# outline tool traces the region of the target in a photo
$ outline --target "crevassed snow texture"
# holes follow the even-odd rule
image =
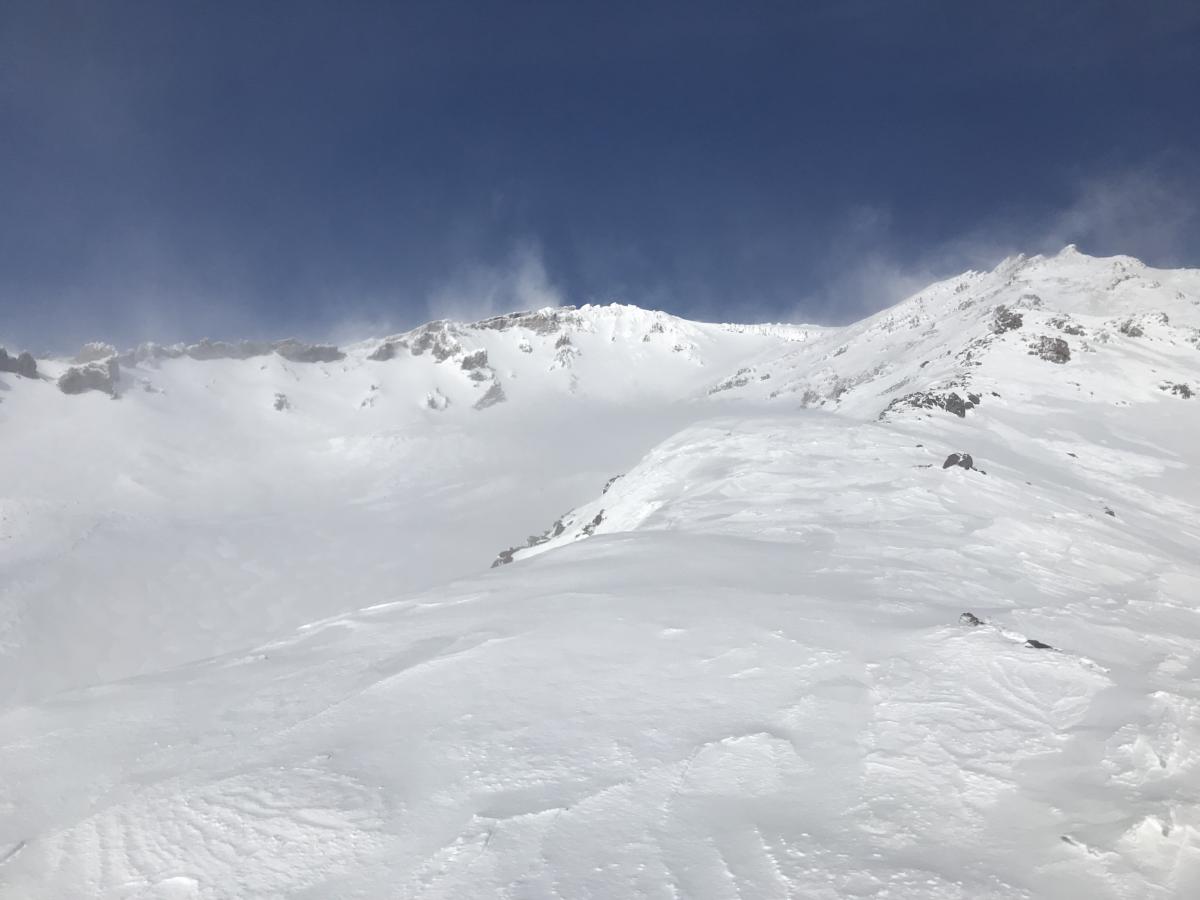
[[[368,543],[359,560],[380,602],[308,624],[255,649],[42,699],[0,714],[0,896],[218,897],[1185,898],[1200,894],[1200,620],[1200,488],[1196,399],[1171,388],[1200,383],[1200,277],[1066,252],[943,283],[860,325],[725,358],[723,371],[682,376],[670,395],[702,408],[601,493],[596,489],[510,565],[407,594]],[[503,404],[462,414],[460,441],[524,401],[515,378]],[[553,524],[550,514],[537,525],[493,533],[493,551]],[[18,545],[32,556],[51,529],[31,520]],[[941,467],[952,452],[971,453],[975,468]],[[1066,341],[1070,359],[1058,362],[1041,337]],[[337,523],[352,532],[372,519],[341,511]],[[311,486],[306,495],[315,513],[330,498]],[[457,441],[429,438],[436,452],[455,453]],[[968,610],[983,624],[958,624]]]

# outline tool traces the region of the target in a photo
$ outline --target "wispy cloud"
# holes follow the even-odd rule
[[[426,304],[430,318],[442,318],[471,321],[510,311],[559,306],[564,302],[562,290],[549,278],[540,245],[536,241],[526,240],[516,244],[500,264],[466,263],[430,293]]]
[[[1068,244],[1077,244],[1083,252],[1099,256],[1127,254],[1159,267],[1200,266],[1200,172],[1183,161],[1166,156],[1142,164],[1078,177],[1068,204],[1038,215],[999,213],[984,214],[974,226],[913,253],[903,251],[891,213],[885,206],[853,208],[829,233],[824,272],[819,287],[800,298],[790,312],[791,319],[831,323],[849,322],[901,301],[932,283],[970,269],[990,269],[1011,254],[1054,254]]]
[[[1193,167],[1175,164],[1171,158],[1165,157],[1139,166],[1080,179],[1074,202],[1051,217],[1039,241],[1044,249],[1060,247],[1068,243],[1077,243],[1083,251],[1106,255],[1121,253],[1145,258],[1147,262],[1163,266],[1200,265],[1200,208],[1197,204],[1200,175]]]

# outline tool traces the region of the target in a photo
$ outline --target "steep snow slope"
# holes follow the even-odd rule
[[[311,620],[487,568],[501,541],[539,530],[553,515],[592,496],[603,483],[673,431],[716,410],[703,389],[708,372],[736,367],[771,349],[804,340],[821,329],[705,325],[617,305],[515,315],[470,325],[436,322],[409,333],[345,348],[203,342],[189,347],[144,346],[124,355],[103,344],[88,345],[75,360],[39,360],[40,379],[0,376],[0,702],[37,698],[55,690],[140,673],[244,646]],[[102,390],[67,395],[54,382],[73,368],[116,366],[115,400]]]
[[[577,507],[509,565],[419,593],[396,592],[368,609],[323,620],[250,651],[44,700],[0,714],[0,896],[619,897],[1189,898],[1200,892],[1200,619],[1200,498],[1197,399],[1173,387],[1200,382],[1200,272],[1153,272],[1129,260],[1094,260],[1069,251],[946,282],[867,322],[799,344],[759,346],[718,370],[708,358],[696,397],[736,397],[756,412],[696,421],[668,437],[594,499]],[[464,413],[462,436],[518,400],[506,383],[507,407]],[[942,467],[950,453],[970,453],[970,465]]]

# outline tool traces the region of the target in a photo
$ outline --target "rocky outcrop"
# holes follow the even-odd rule
[[[291,409],[290,401],[286,394],[282,393],[275,393],[273,404],[273,408],[277,411],[283,412]]]
[[[942,468],[945,469],[953,467],[960,467],[969,470],[974,468],[973,459],[971,455],[967,453],[951,453],[944,462]]]
[[[491,565],[491,568],[496,568],[513,562],[516,553],[522,550],[538,546],[562,535],[567,528],[561,516],[552,526],[540,535],[530,536],[522,547],[514,547],[501,551]]]
[[[746,386],[753,380],[752,375],[753,369],[744,367],[737,370],[735,374],[725,379],[717,384],[708,391],[709,395],[713,395],[722,392]]]
[[[1023,316],[1004,305],[999,305],[995,309],[991,326],[991,331],[996,334],[1001,334],[1021,328],[1023,323]]]
[[[893,400],[879,416],[881,420],[890,414],[905,408],[924,409],[942,409],[961,418],[965,418],[966,412],[980,404],[982,399],[980,394],[967,392],[966,400],[955,391],[944,392],[920,391]]]
[[[505,401],[506,397],[501,385],[498,381],[493,383],[487,391],[473,406],[474,409],[479,410],[485,409]]]
[[[1069,316],[1062,315],[1053,317],[1047,320],[1049,325],[1068,335],[1077,336],[1083,336],[1085,333],[1085,328],[1072,320]]]
[[[58,387],[65,394],[80,394],[91,391],[99,391],[115,397],[120,371],[118,362],[115,356],[110,356],[107,360],[91,362],[84,365],[70,367],[58,380]]]
[[[464,356],[460,364],[462,369],[465,371],[484,369],[488,367],[488,355],[486,349],[480,349]]]
[[[1194,391],[1191,386],[1185,383],[1162,383],[1159,389],[1185,399],[1189,399],[1194,396]]]
[[[274,352],[288,361],[300,363],[325,363],[341,361],[346,355],[335,346],[323,344],[310,344],[287,338],[272,345]]]
[[[1035,343],[1030,343],[1029,354],[1057,364],[1063,364],[1069,361],[1071,356],[1069,345],[1064,339],[1045,336],[1040,336]]]
[[[460,352],[462,348],[454,335],[453,325],[444,321],[430,323],[411,333],[409,347],[413,356],[421,356],[427,352],[431,354],[437,362],[442,362]]]
[[[16,357],[11,357],[4,348],[0,348],[0,372],[6,372],[33,379],[37,377],[37,362],[29,352],[22,352]]]
[[[576,324],[581,321],[574,306],[565,306],[534,311],[517,312],[484,320],[473,324],[473,328],[503,331],[513,328],[523,328],[540,335],[546,335],[558,332],[566,324]]]
[[[380,344],[367,358],[374,361],[387,361],[393,359],[403,349],[408,349],[408,343],[402,339],[389,339]]]

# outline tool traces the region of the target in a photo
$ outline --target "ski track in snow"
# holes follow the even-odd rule
[[[344,365],[178,360],[131,370],[167,393],[59,398],[50,385],[18,383],[0,406],[4,427],[52,403],[29,440],[64,434],[67,401],[88,454],[56,480],[63,458],[0,447],[0,462],[26,466],[26,483],[0,499],[0,651],[20,681],[0,711],[0,897],[825,898],[1187,898],[1200,896],[1200,480],[1195,475],[1198,402],[1164,393],[1159,381],[1200,383],[1199,274],[1154,272],[1129,259],[1096,260],[1068,251],[950,280],[847,330],[723,330],[636,310],[582,311],[568,328],[443,326],[392,339],[443,352],[367,364],[379,341],[356,347]],[[628,414],[649,419],[601,448],[625,392],[638,387],[636,358],[659,374],[660,400]],[[461,521],[470,555],[548,526],[568,501],[579,504],[495,572],[433,532]],[[878,416],[897,396],[950,389],[983,397],[964,417],[924,407]],[[1029,355],[1028,343],[1064,314],[1083,328],[1065,365]],[[541,460],[526,460],[530,439],[552,439],[562,398],[581,405],[573,438]],[[362,415],[377,416],[395,396],[418,398],[386,426],[337,411],[348,385]],[[490,378],[504,378],[506,401],[479,411],[470,406]],[[1023,314],[1022,328],[998,334],[990,326],[998,303]],[[54,643],[83,660],[69,677],[43,656]],[[288,389],[290,412],[241,405],[238,390],[264,401]],[[145,439],[134,443],[101,426],[114,417]],[[941,467],[949,452],[970,452],[976,468]],[[186,401],[192,420],[172,418],[162,400]],[[1144,326],[1140,339],[1119,330],[1132,317]],[[435,390],[449,406],[420,408]],[[624,360],[605,369],[605,345]]]

